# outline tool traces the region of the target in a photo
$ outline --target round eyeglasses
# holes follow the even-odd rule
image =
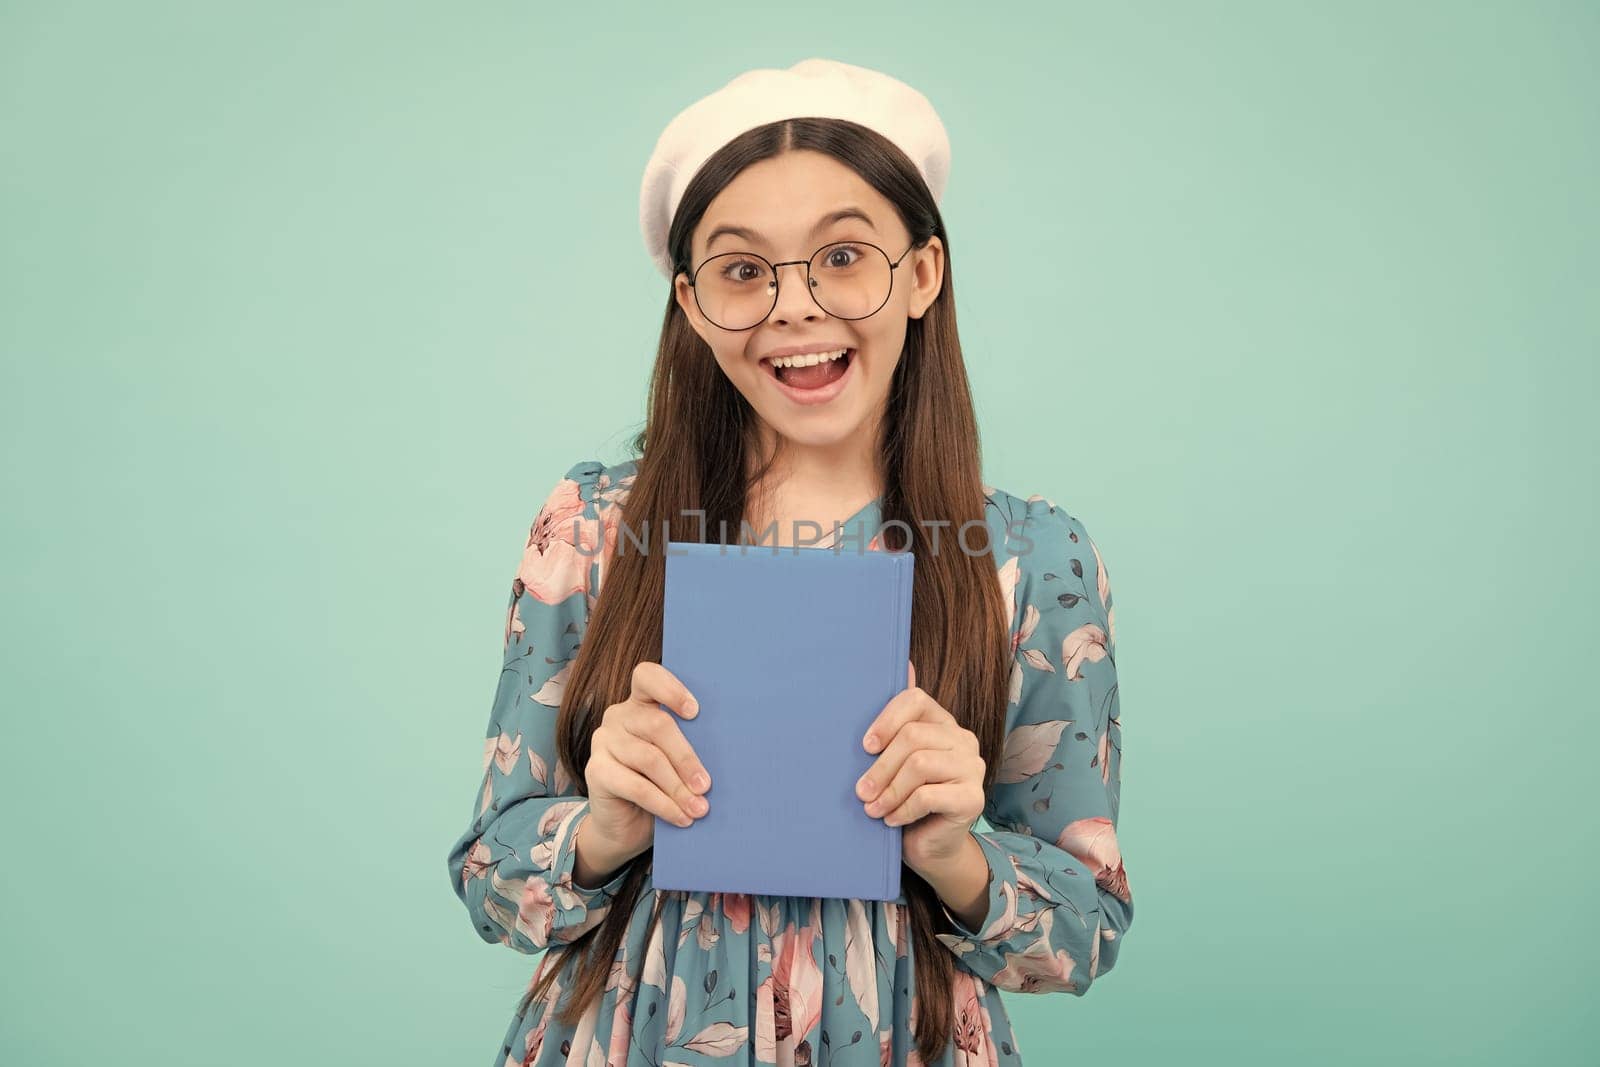
[[[816,305],[833,318],[852,320],[870,317],[887,303],[893,284],[894,271],[919,242],[915,241],[893,262],[880,247],[863,241],[840,241],[822,246],[807,260],[786,261],[775,264],[750,251],[728,252],[709,257],[692,272],[689,282],[701,313],[716,326],[729,331],[749,330],[764,321],[776,306],[779,285],[777,268],[805,263],[808,289]]]

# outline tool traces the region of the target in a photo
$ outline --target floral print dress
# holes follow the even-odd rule
[[[1081,522],[1039,495],[1022,499],[985,485],[997,577],[1011,611],[1011,667],[1005,753],[983,813],[992,830],[972,829],[991,868],[986,915],[972,930],[946,909],[938,941],[955,959],[954,1032],[937,1065],[1017,1066],[1024,1061],[998,992],[1081,995],[1113,965],[1134,910],[1117,838],[1121,751],[1113,605],[1105,565]],[[570,969],[514,1019],[492,1051],[493,1066],[570,1064],[586,1067],[666,1067],[745,1064],[924,1067],[913,1042],[917,1005],[907,902],[655,890],[647,877],[605,991],[572,1027],[559,1024],[549,1009],[570,986]],[[634,459],[610,467],[594,460],[575,463],[539,508],[514,578],[504,625],[504,658],[482,749],[482,772],[467,825],[448,853],[449,878],[480,939],[531,955],[578,937],[604,919],[625,874],[592,889],[574,883],[574,837],[589,804],[556,756],[554,727],[565,681],[615,547],[618,510],[638,469]],[[878,549],[876,500],[843,525]],[[657,897],[665,897],[659,925],[648,922]]]

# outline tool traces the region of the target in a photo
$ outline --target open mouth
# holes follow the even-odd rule
[[[841,353],[816,353],[805,356],[762,361],[763,367],[786,387],[799,391],[820,390],[844,377],[856,353],[855,348],[844,348]]]

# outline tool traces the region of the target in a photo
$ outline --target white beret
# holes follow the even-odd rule
[[[761,68],[744,72],[716,91],[690,105],[672,119],[661,134],[644,171],[640,197],[640,223],[646,249],[665,278],[674,277],[666,239],[674,214],[688,183],[711,155],[739,134],[766,123],[793,117],[845,118],[874,130],[895,144],[917,166],[937,205],[943,193],[949,170],[950,146],[946,130],[932,105],[923,94],[895,78],[867,68],[821,58],[809,58],[785,70]]]

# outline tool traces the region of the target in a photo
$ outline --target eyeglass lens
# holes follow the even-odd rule
[[[886,253],[874,246],[857,242],[838,242],[819,249],[809,261],[812,296],[825,313],[840,319],[858,319],[871,315],[886,303],[891,287],[892,267]],[[749,329],[767,318],[776,303],[778,285],[772,266],[759,256],[743,251],[719,254],[706,260],[694,275],[695,294],[703,315],[719,326],[730,330]]]

